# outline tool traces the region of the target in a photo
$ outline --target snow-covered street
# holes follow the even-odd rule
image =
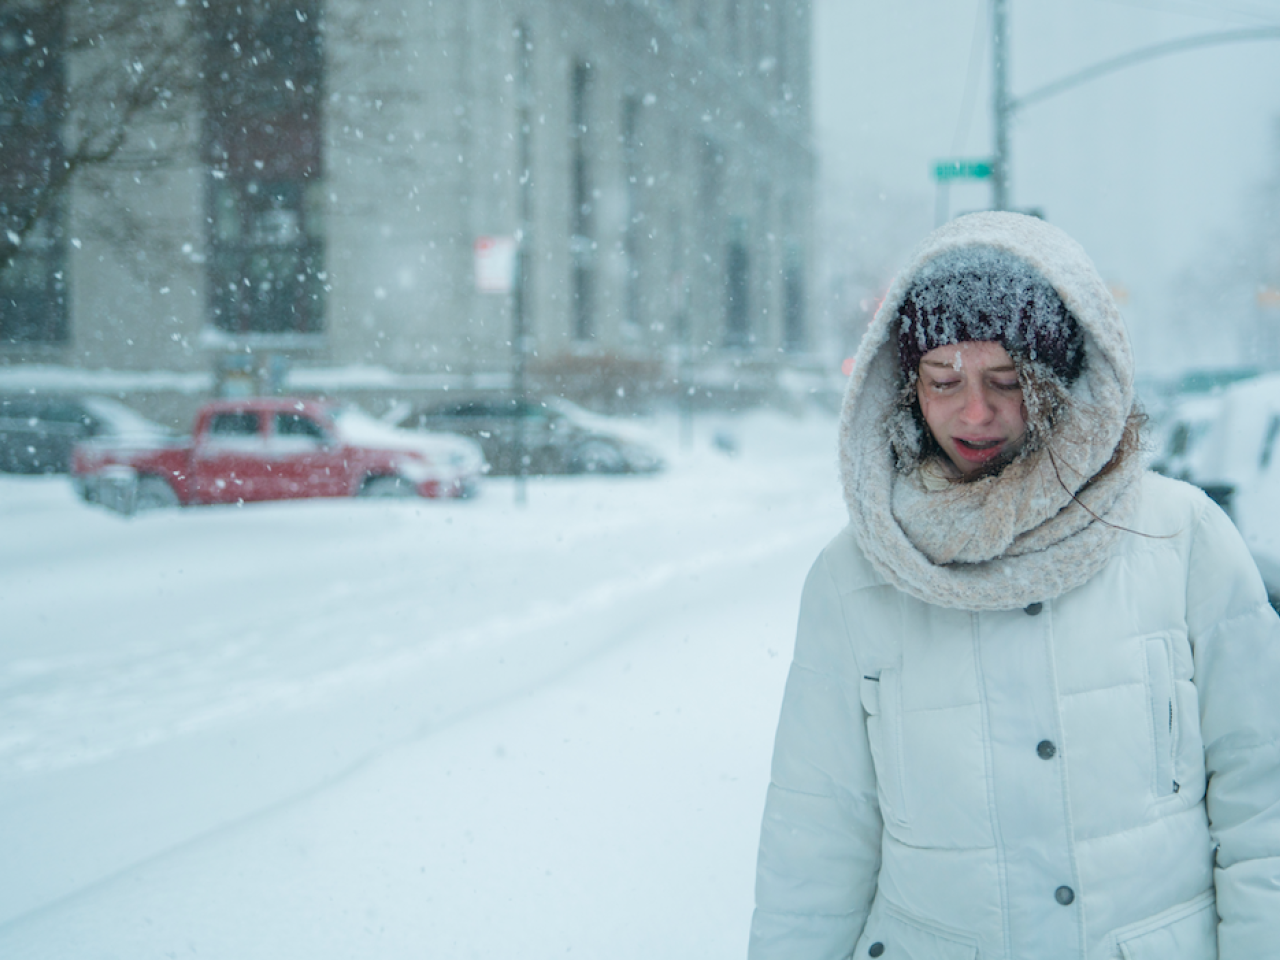
[[[0,601],[5,611],[0,721],[0,957],[32,957],[738,957],[745,951],[756,841],[773,731],[802,579],[815,554],[844,521],[834,466],[834,417],[813,413],[698,422],[692,450],[679,449],[675,421],[653,423],[671,468],[655,478],[531,480],[526,507],[514,504],[512,481],[491,480],[475,502],[320,501],[184,510],[125,519],[78,503],[63,479],[0,479]],[[708,442],[717,427],[733,432],[740,452],[729,457]]]

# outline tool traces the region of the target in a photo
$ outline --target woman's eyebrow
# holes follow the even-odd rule
[[[926,366],[952,370],[956,369],[954,364],[949,362],[921,360],[921,365]],[[1013,364],[1001,365],[1003,366],[985,368],[985,372],[1016,372],[1016,368]]]

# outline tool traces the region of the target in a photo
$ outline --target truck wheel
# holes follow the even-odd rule
[[[401,477],[387,476],[368,478],[361,488],[359,495],[363,497],[378,498],[403,498],[416,496],[416,490],[410,482]]]
[[[179,499],[170,484],[162,478],[153,476],[145,476],[138,479],[135,505],[135,509],[139,511],[171,508],[179,506]]]

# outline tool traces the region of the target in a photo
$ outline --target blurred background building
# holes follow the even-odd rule
[[[533,386],[601,404],[697,389],[765,395],[783,378],[817,369],[821,336],[810,320],[815,162],[811,140],[810,4],[748,0],[449,0],[410,4],[380,0],[245,0],[241,2],[9,0],[0,20],[0,365],[46,371],[150,372],[151,380],[121,377],[137,395],[197,381],[225,394],[334,381],[365,391],[508,390],[522,368]]]

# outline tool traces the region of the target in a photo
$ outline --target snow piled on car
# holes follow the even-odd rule
[[[346,407],[334,412],[334,426],[339,438],[345,442],[422,454],[433,462],[452,465],[460,470],[483,472],[488,469],[480,446],[469,439],[455,434],[411,432],[395,428],[353,407]]]

